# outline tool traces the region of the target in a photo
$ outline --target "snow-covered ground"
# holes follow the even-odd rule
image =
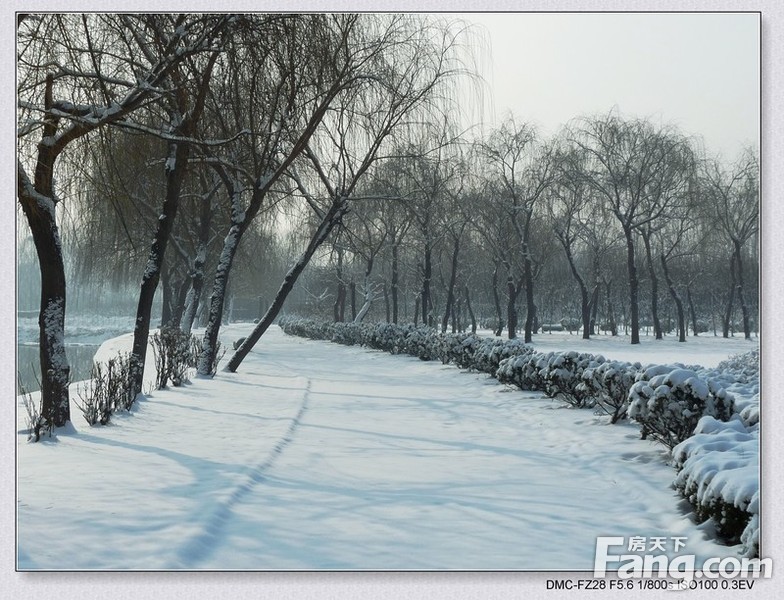
[[[541,352],[574,350],[603,356],[610,359],[657,364],[668,364],[679,362],[688,365],[699,365],[705,367],[715,367],[730,355],[743,353],[759,348],[759,339],[754,337],[750,340],[746,340],[741,333],[727,339],[715,336],[711,333],[703,333],[696,337],[689,336],[686,343],[678,343],[677,336],[669,335],[658,341],[654,336],[641,334],[639,345],[631,345],[629,336],[624,335],[614,336],[602,335],[594,336],[589,340],[583,340],[580,334],[570,334],[566,332],[553,332],[534,335],[532,344],[537,351]],[[492,336],[492,330],[477,331],[483,337]]]
[[[559,402],[503,386],[487,376],[413,358],[289,337],[273,326],[235,374],[227,374],[154,393],[106,427],[88,427],[74,407],[74,426],[39,444],[26,443],[23,408],[18,413],[17,526],[19,569],[465,569],[592,570],[597,536],[687,537],[685,552],[702,556],[735,556],[738,550],[717,544],[687,514],[689,507],[670,486],[675,476],[662,446],[639,439],[638,428],[631,424],[609,425],[589,410],[567,409]],[[577,335],[538,336],[537,349],[578,349],[641,362],[680,362],[713,366],[729,355],[755,347],[742,339],[722,340],[709,336],[686,343],[645,341],[633,350],[607,337],[594,341],[603,349],[581,346]],[[105,357],[130,347],[130,334],[104,344],[99,355]],[[223,329],[225,344],[248,333],[253,325],[236,324]]]

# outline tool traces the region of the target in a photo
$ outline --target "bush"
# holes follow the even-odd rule
[[[544,354],[531,352],[514,356],[501,360],[495,377],[501,382],[513,384],[524,390],[535,391],[545,391],[546,382],[543,376],[543,371],[553,353]]]
[[[745,383],[755,378],[759,378],[760,364],[759,349],[741,354],[734,355],[718,364],[716,370],[720,372],[725,371],[732,373],[737,381]]]
[[[50,415],[44,415],[42,408],[42,399],[40,399],[37,407],[31,395],[23,385],[19,376],[18,384],[18,388],[23,400],[27,414],[26,422],[28,433],[28,441],[33,442],[38,442],[43,434],[51,437],[53,428],[53,421]]]
[[[129,379],[130,363],[130,358],[128,354],[118,354],[118,356],[107,361],[105,365],[101,363],[94,363],[91,369],[90,379],[76,391],[80,401],[76,402],[86,421],[91,426],[97,424],[105,425],[109,423],[113,413],[122,410],[130,410],[135,400],[131,395]]]
[[[712,520],[719,535],[727,542],[733,544],[742,543],[745,556],[758,556],[759,532],[759,426],[747,427],[737,414],[725,423],[709,416],[702,418],[695,429],[694,435],[675,447],[672,452],[674,465],[679,472],[674,483],[675,487],[692,505],[699,521]]]
[[[628,415],[641,424],[643,440],[649,436],[671,449],[691,436],[699,420],[704,416],[711,416],[721,421],[727,421],[734,412],[733,396],[725,390],[701,379],[691,369],[666,367],[654,367],[642,372],[630,390]]]
[[[472,368],[474,363],[474,356],[481,342],[481,338],[474,334],[466,333],[456,333],[452,334],[442,334],[439,345],[439,357],[444,364],[452,363],[461,368]]]
[[[520,339],[505,340],[494,338],[485,338],[481,340],[474,353],[472,367],[477,370],[495,376],[503,360],[512,357],[524,355],[529,356],[533,354],[533,348],[525,344]]]
[[[639,363],[632,363],[617,361],[604,361],[596,366],[592,365],[582,371],[581,380],[587,394],[592,397],[597,408],[610,416],[610,421],[614,424],[625,417],[628,407],[630,391],[642,367]]]
[[[568,403],[578,408],[595,406],[594,391],[584,384],[582,377],[585,370],[592,367],[597,367],[604,362],[604,358],[573,351],[548,354],[546,362],[541,366],[539,376],[543,380],[545,393],[551,397],[559,397]]]
[[[173,386],[177,387],[188,380],[188,369],[193,362],[192,347],[192,336],[176,327],[164,327],[150,337],[150,343],[153,350],[157,372],[156,383],[156,389],[164,389],[170,379]]]

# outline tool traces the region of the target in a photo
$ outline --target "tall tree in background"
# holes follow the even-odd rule
[[[585,238],[586,221],[597,218],[592,212],[591,189],[584,175],[580,152],[574,149],[570,152],[560,153],[556,159],[557,170],[554,183],[547,195],[553,231],[565,254],[572,275],[580,290],[581,308],[582,334],[583,339],[590,339],[592,310],[598,300],[598,287],[591,294],[585,277],[580,271],[577,259],[578,244]]]
[[[702,176],[705,191],[709,196],[712,209],[710,217],[715,221],[724,236],[730,243],[731,248],[730,271],[732,280],[727,313],[724,326],[724,337],[728,337],[733,293],[737,294],[742,313],[744,337],[748,340],[751,336],[750,313],[747,305],[744,275],[743,251],[746,245],[757,234],[759,226],[759,161],[755,152],[748,150],[728,169],[716,160],[708,160],[703,163]]]
[[[587,177],[597,196],[601,197],[621,228],[626,244],[626,263],[628,276],[631,344],[639,344],[639,276],[636,261],[635,239],[641,229],[663,218],[678,197],[661,188],[662,174],[681,151],[681,144],[672,142],[672,133],[664,128],[657,128],[645,120],[625,120],[612,111],[607,116],[585,119],[567,135],[569,140],[584,151],[590,160],[587,169]]]
[[[513,227],[519,242],[523,260],[522,280],[525,287],[527,311],[524,332],[524,342],[532,342],[532,333],[536,310],[534,299],[534,262],[531,250],[532,221],[535,209],[553,180],[554,168],[552,150],[545,145],[537,142],[536,132],[530,125],[517,123],[511,117],[492,133],[483,148],[497,185],[506,202],[505,215]],[[519,286],[515,284],[513,273],[508,271],[509,315],[509,336],[513,338],[516,321],[516,297]]]

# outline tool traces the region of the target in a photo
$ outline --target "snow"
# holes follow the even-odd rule
[[[664,447],[640,439],[636,424],[612,425],[591,410],[570,409],[537,393],[513,390],[482,374],[460,372],[456,367],[375,351],[289,337],[273,326],[235,374],[220,373],[212,380],[196,379],[183,387],[157,391],[138,401],[130,414],[116,414],[110,426],[89,428],[76,410],[73,426],[38,444],[26,443],[23,408],[17,415],[17,500],[18,568],[27,569],[454,569],[592,570],[597,535],[688,537],[686,552],[701,556],[738,556],[738,548],[719,545],[684,512],[684,502],[671,486],[675,476]],[[98,356],[103,360],[131,347],[131,333],[103,344]],[[223,327],[222,342],[227,345],[251,331],[253,324]],[[145,390],[155,376],[148,362]],[[728,494],[745,491],[723,484]]]
[[[565,332],[541,333],[534,336],[532,345],[537,352],[564,351],[573,350],[602,356],[608,359],[659,365],[670,365],[677,362],[687,365],[700,365],[704,367],[714,367],[732,355],[745,353],[759,347],[759,339],[745,340],[741,334],[726,339],[708,334],[702,334],[696,337],[688,337],[686,343],[679,343],[676,336],[667,336],[662,340],[655,340],[654,336],[646,336],[643,332],[640,337],[640,344],[631,345],[629,336],[623,335],[616,336],[602,335],[593,336],[590,340],[582,340],[581,335]],[[482,330],[477,333],[484,337],[492,337],[493,333],[489,330]]]

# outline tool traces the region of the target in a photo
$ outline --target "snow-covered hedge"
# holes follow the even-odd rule
[[[755,350],[732,358],[719,364],[716,369],[705,369],[699,372],[700,377],[711,382],[713,387],[721,386],[735,398],[735,412],[726,422],[707,415],[698,421],[693,435],[672,449],[674,465],[679,471],[675,484],[680,493],[689,500],[700,520],[712,519],[719,534],[730,543],[740,543],[745,557],[759,556],[759,476],[759,351]]]
[[[473,369],[494,375],[501,359],[523,353],[531,353],[532,349],[517,340],[484,339],[470,333],[443,334],[432,328],[409,325],[349,323],[331,323],[315,321],[309,319],[283,318],[278,323],[287,334],[318,340],[326,340],[346,345],[360,345],[397,354],[404,353],[425,360],[440,360],[445,364],[450,363],[466,369]]]
[[[679,472],[674,485],[691,503],[699,520],[704,521],[711,517],[720,535],[730,543],[741,543],[746,556],[757,556],[759,551],[759,425],[747,428],[740,416],[736,414],[727,422],[720,421],[710,416],[703,417],[698,424],[694,435],[675,447],[673,451],[674,463]]]
[[[592,365],[582,371],[582,384],[593,399],[597,407],[610,416],[611,423],[616,423],[626,416],[629,402],[629,394],[637,376],[642,371],[641,363],[630,363],[622,361],[598,360],[597,356],[597,366]]]
[[[630,417],[641,424],[643,437],[651,437],[671,449],[692,435],[699,420],[704,416],[710,416],[722,421],[727,421],[734,412],[734,397],[713,379],[704,380],[693,370],[676,366],[656,366],[643,370],[630,390],[628,413]]]

